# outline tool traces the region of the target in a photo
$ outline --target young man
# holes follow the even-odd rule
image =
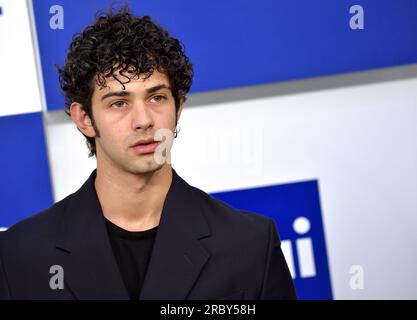
[[[183,51],[180,43],[148,17],[135,17],[125,8],[117,13],[110,12],[99,17],[72,40],[64,69],[59,69],[61,86],[66,98],[66,111],[81,133],[86,137],[91,156],[96,156],[97,168],[79,190],[41,213],[18,223],[0,235],[0,298],[11,299],[290,299],[296,298],[293,283],[281,250],[275,223],[269,218],[253,213],[237,211],[200,190],[189,185],[175,173],[168,160],[172,137],[168,133],[174,132],[192,82],[193,68]]]

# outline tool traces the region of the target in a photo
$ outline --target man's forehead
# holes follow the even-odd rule
[[[168,78],[165,73],[160,72],[156,69],[150,76],[144,73],[138,74],[128,73],[127,71],[122,74],[118,73],[120,71],[114,72],[115,77],[111,76],[105,78],[106,86],[100,86],[96,81],[95,84],[96,89],[100,89],[100,93],[104,93],[111,90],[125,90],[129,86],[134,86],[140,88],[146,89],[157,84],[164,84],[168,87],[170,86]],[[98,77],[98,75],[95,76]]]

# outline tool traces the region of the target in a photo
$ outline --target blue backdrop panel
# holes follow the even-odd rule
[[[191,92],[215,90],[364,70],[417,62],[417,0],[411,0],[273,0],[232,0],[224,1],[218,0],[199,2],[188,0],[151,0],[131,1],[134,13],[141,15],[150,15],[169,30],[185,44],[186,52],[195,66],[195,80]],[[79,32],[87,25],[92,23],[96,9],[108,7],[114,1],[102,0],[37,0],[33,2],[48,109],[63,109],[63,99],[59,91],[57,75],[53,63],[63,64],[67,48],[74,33]],[[365,30],[352,30],[348,24],[352,15],[348,10],[355,4],[363,5],[365,16]],[[52,5],[61,5],[64,10],[64,29],[50,29],[49,22],[54,13],[49,13]]]
[[[53,203],[46,149],[41,113],[27,114],[3,117],[0,117],[0,148],[1,152],[0,165],[2,171],[0,182],[0,227],[9,227],[13,224],[48,207]]]
[[[234,207],[242,210],[246,210],[259,213],[273,218],[276,222],[279,232],[282,241],[290,241],[291,243],[296,276],[294,280],[296,288],[298,299],[332,299],[332,289],[330,279],[325,238],[323,226],[318,187],[317,181],[307,181],[287,184],[232,191],[211,194]],[[300,276],[299,254],[296,248],[296,241],[302,238],[311,239],[313,249],[314,261],[316,272],[316,276],[304,277]],[[308,219],[310,226],[309,231],[301,235],[296,232],[294,226],[294,221],[300,217]]]

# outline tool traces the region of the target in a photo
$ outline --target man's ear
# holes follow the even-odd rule
[[[73,102],[70,107],[70,113],[72,121],[76,124],[77,128],[85,135],[92,138],[96,136],[96,133],[92,124],[92,122],[90,118],[83,108],[82,104],[75,102]]]

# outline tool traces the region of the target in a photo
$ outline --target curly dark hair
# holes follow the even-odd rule
[[[62,69],[56,65],[59,75],[60,85],[65,97],[65,112],[70,116],[70,105],[74,102],[80,103],[85,111],[91,119],[98,137],[98,131],[94,123],[91,100],[96,83],[99,87],[106,87],[106,78],[112,77],[123,85],[129,82],[132,76],[144,75],[145,79],[151,76],[155,69],[166,74],[169,80],[177,112],[181,101],[185,101],[191,86],[193,77],[193,66],[184,52],[183,45],[180,41],[170,36],[167,30],[158,25],[148,16],[139,17],[132,14],[128,6],[124,6],[116,12],[112,9],[97,12],[93,25],[87,27],[80,33],[74,35],[67,54],[65,65]],[[91,138],[84,135],[90,152],[89,157],[96,156],[96,149],[95,138]],[[126,78],[122,80],[118,76]]]

